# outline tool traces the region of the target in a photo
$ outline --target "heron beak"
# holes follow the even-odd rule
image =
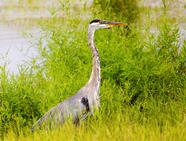
[[[115,22],[104,21],[102,22],[108,26],[112,27],[113,26],[127,26],[128,24],[127,23]]]

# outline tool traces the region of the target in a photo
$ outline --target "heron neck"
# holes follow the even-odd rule
[[[100,80],[100,60],[98,51],[94,43],[94,31],[88,31],[88,43],[90,48],[92,52],[92,70],[90,78],[88,83],[92,86],[96,88],[97,92],[97,94],[99,94],[100,82],[101,78]]]

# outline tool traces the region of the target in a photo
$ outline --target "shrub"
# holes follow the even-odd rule
[[[129,23],[134,23],[137,19],[138,21],[139,15],[139,9],[138,4],[136,0],[104,0],[106,1],[100,0],[96,0],[95,2],[94,0],[94,5],[97,10],[95,12],[97,12],[105,17],[109,17],[113,20],[118,20],[127,21]],[[96,7],[100,7],[100,10],[99,8]],[[97,11],[99,9],[99,12]],[[96,16],[98,16],[97,14]]]

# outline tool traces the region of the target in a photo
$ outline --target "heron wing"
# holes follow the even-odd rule
[[[85,97],[80,96],[76,95],[76,97],[74,94],[74,97],[72,97],[60,103],[52,108],[47,112],[32,126],[31,130],[33,131],[37,128],[41,128],[49,125],[49,128],[53,128],[58,125],[62,125],[64,122],[67,117],[72,116],[74,125],[79,123],[79,119],[85,119],[88,115],[89,107],[89,103],[87,98]]]

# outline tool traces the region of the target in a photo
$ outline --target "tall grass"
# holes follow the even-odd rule
[[[43,32],[43,36],[38,39],[33,44],[37,46],[39,55],[29,62],[20,67],[20,75],[17,76],[6,73],[6,66],[1,67],[0,79],[1,83],[0,104],[0,124],[1,138],[5,140],[109,140],[185,140],[186,138],[186,77],[186,66],[185,62],[186,46],[185,41],[180,41],[179,29],[177,26],[177,21],[173,21],[166,12],[158,19],[159,23],[152,25],[158,27],[155,34],[150,32],[151,23],[150,19],[141,20],[137,25],[130,25],[130,33],[123,27],[117,27],[110,30],[103,29],[96,32],[95,41],[99,51],[101,59],[102,78],[101,87],[101,106],[99,112],[96,112],[94,117],[90,118],[85,122],[76,128],[70,123],[66,123],[63,127],[47,132],[42,130],[32,134],[29,129],[32,124],[48,110],[53,106],[75,93],[88,81],[91,70],[91,52],[88,47],[87,38],[87,26],[93,17],[81,19],[81,14],[74,15],[67,11],[65,18],[56,16],[57,11],[55,8],[52,12],[52,18],[40,23]],[[47,46],[42,43],[47,41]]]

